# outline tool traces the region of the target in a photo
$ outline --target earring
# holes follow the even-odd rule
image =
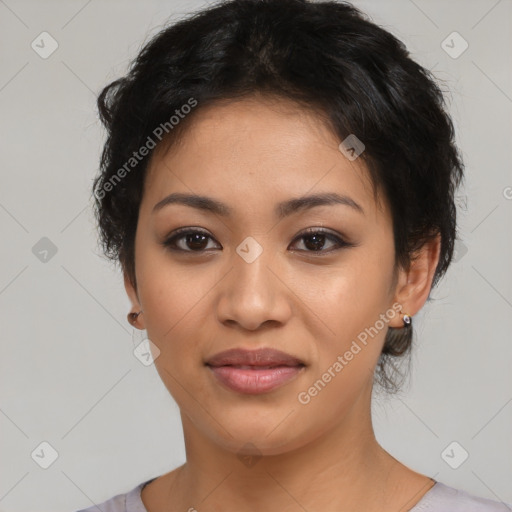
[[[412,322],[412,316],[408,314],[404,313],[403,317],[403,321],[404,327],[408,327],[411,326]]]
[[[135,325],[134,324],[138,317],[143,311],[142,310],[137,313],[133,312],[132,312],[127,315],[128,322],[133,325]]]

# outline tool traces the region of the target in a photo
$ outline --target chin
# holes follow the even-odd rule
[[[274,414],[270,414],[258,418],[256,414],[245,411],[238,413],[217,415],[212,410],[212,416],[222,418],[221,426],[215,422],[210,422],[202,428],[203,433],[224,449],[237,454],[257,455],[262,456],[278,455],[295,449],[307,443],[312,436],[306,432],[307,426],[304,421],[298,421],[293,419],[297,411],[290,413],[294,408],[287,409],[281,408]],[[296,430],[299,425],[301,430]]]
[[[252,457],[255,459],[265,456],[274,456],[284,454],[298,448],[304,444],[297,439],[285,432],[280,435],[279,434],[268,436],[265,432],[254,433],[246,430],[245,433],[238,436],[233,433],[233,438],[219,440],[219,442],[224,449],[237,455],[241,460],[247,457]]]

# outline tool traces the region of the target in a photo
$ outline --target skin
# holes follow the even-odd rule
[[[150,161],[135,239],[136,289],[125,273],[125,287],[135,312],[143,310],[133,325],[144,330],[160,352],[155,362],[159,375],[181,410],[187,462],[144,487],[141,497],[149,512],[196,509],[200,512],[227,511],[403,511],[411,509],[435,483],[431,479],[408,468],[385,451],[376,441],[371,420],[371,395],[374,371],[389,327],[403,327],[402,314],[396,314],[308,404],[298,402],[298,393],[307,391],[367,327],[374,326],[380,315],[397,303],[412,316],[425,304],[439,257],[440,238],[424,245],[409,269],[393,274],[395,257],[390,209],[382,196],[376,203],[363,159],[348,160],[338,148],[340,141],[318,116],[286,100],[257,96],[201,108],[179,143],[166,152],[158,148]],[[247,396],[224,388],[203,363],[219,351],[237,347],[252,348],[273,347],[304,360],[306,368],[287,384],[266,394]],[[274,216],[274,205],[281,201],[321,192],[335,192],[349,196],[363,208],[364,215],[346,205],[325,205],[297,212],[281,220]],[[234,212],[229,218],[176,203],[152,213],[154,205],[172,192],[194,193],[209,196],[227,204]],[[210,236],[202,243],[188,244],[185,236],[175,243],[187,252],[173,252],[162,244],[179,227],[198,227]],[[328,238],[316,248],[310,237],[298,238],[306,228],[323,228],[354,246],[337,248],[336,242]],[[235,250],[250,235],[264,248],[257,260],[247,263]],[[257,448],[258,456],[250,466],[242,460],[249,442]],[[193,252],[195,246],[204,249],[202,253]]]

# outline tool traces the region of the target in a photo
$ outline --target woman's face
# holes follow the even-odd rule
[[[274,102],[253,98],[202,109],[189,127],[180,143],[168,152],[157,151],[150,162],[137,228],[135,248],[137,295],[127,280],[127,290],[134,303],[144,310],[139,320],[160,352],[155,362],[159,375],[178,404],[185,422],[215,443],[235,452],[250,441],[262,454],[275,454],[303,446],[329,431],[368,416],[373,373],[389,326],[402,326],[395,298],[393,233],[389,210],[384,201],[376,204],[362,159],[349,160],[338,148],[340,142],[319,118],[283,101]],[[300,359],[302,366],[285,369],[291,377],[272,388],[258,388],[254,381],[265,382],[281,370],[243,369],[232,367],[214,371],[206,364],[216,353],[235,348],[248,349],[273,348]],[[175,194],[204,196],[226,206],[222,213],[173,201],[155,208],[165,197]],[[295,209],[292,201],[326,193],[346,198],[340,202],[310,201]],[[216,375],[223,373],[245,388],[230,388]],[[195,229],[206,236],[182,234],[165,244],[181,228]],[[267,377],[257,378],[258,370]]]

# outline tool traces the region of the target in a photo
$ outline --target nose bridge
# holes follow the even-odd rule
[[[220,321],[234,321],[247,329],[253,330],[263,323],[269,320],[283,322],[289,312],[289,307],[283,291],[274,275],[276,270],[271,271],[275,259],[269,248],[264,246],[265,237],[261,237],[259,242],[256,237],[248,236],[237,246],[232,258],[232,269],[222,287],[220,300],[218,304],[218,316]]]
[[[272,289],[273,284],[270,278],[271,273],[268,267],[273,261],[274,254],[271,254],[267,238],[260,236],[258,241],[254,236],[247,236],[236,248],[233,257],[233,279],[237,294],[242,293],[254,299],[259,296],[261,300],[269,300],[273,293]]]

